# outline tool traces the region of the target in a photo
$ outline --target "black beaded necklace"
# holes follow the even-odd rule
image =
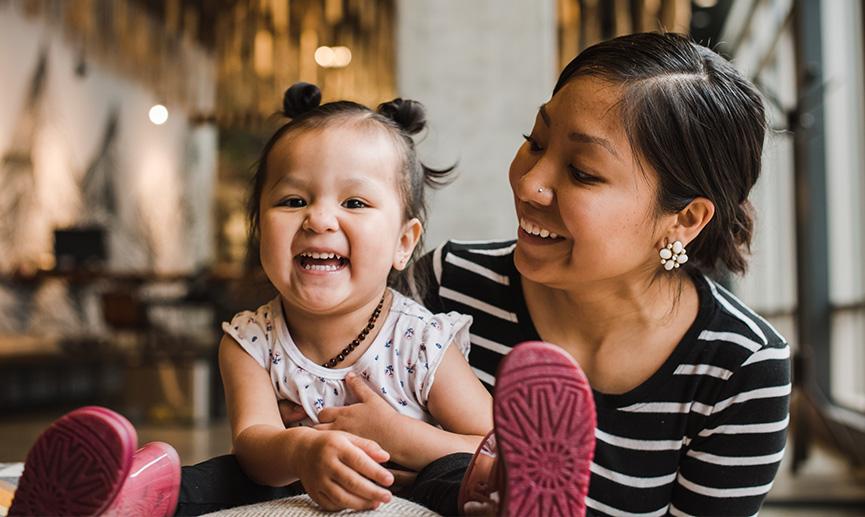
[[[377,306],[370,317],[366,326],[361,331],[357,337],[340,352],[329,360],[321,365],[327,368],[333,368],[342,361],[356,348],[360,345],[368,334],[374,327],[383,307],[387,291],[386,290]]]

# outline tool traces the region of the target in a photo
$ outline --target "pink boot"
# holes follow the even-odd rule
[[[28,453],[23,471],[9,512],[9,516],[26,515],[99,515],[107,509],[125,481],[129,473],[137,440],[134,428],[124,417],[108,409],[90,406],[75,410],[58,419],[42,433]]]
[[[122,517],[169,517],[173,515],[176,508],[179,494],[181,474],[180,460],[174,448],[164,442],[150,442],[135,453],[130,473],[125,483],[104,515]]]
[[[102,515],[163,517],[173,515],[178,500],[180,481],[180,465],[177,453],[171,446],[160,442],[152,442],[135,452],[137,437],[133,426],[122,416],[106,408],[91,406],[75,410],[55,421],[38,439],[27,455],[25,466],[9,512],[9,516],[65,516]]]
[[[585,515],[585,498],[588,492],[591,462],[594,455],[596,418],[592,391],[584,374],[570,356],[556,346],[540,342],[528,342],[515,347],[503,360],[497,373],[494,402],[494,435],[488,435],[480,446],[467,471],[460,491],[459,510],[466,514],[489,514],[509,516],[568,516]]]

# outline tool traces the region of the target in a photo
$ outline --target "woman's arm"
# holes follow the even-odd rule
[[[220,344],[219,359],[232,431],[233,444],[238,460],[249,477],[259,483],[272,486],[283,486],[300,479],[312,498],[326,509],[364,509],[373,508],[390,499],[390,492],[371,481],[387,486],[393,481],[392,474],[377,463],[388,460],[388,455],[374,442],[339,432],[321,432],[308,428],[284,429],[268,373],[231,337],[226,334]]]
[[[327,408],[319,413],[320,429],[339,429],[376,441],[390,453],[392,461],[418,471],[434,460],[455,452],[473,453],[486,433],[492,429],[492,399],[475,375],[455,344],[451,344],[447,349],[441,363],[437,369],[435,379],[429,393],[428,408],[431,414],[441,425],[443,429],[431,425],[425,422],[400,414],[355,375],[347,379],[349,387],[360,399],[359,403],[344,408]]]

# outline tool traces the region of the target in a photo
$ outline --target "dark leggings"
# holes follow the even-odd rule
[[[183,467],[181,489],[176,515],[199,515],[224,509],[302,494],[304,490],[299,482],[277,488],[260,485],[248,478],[233,455],[227,455],[214,458],[193,466]],[[459,490],[462,478],[470,462],[472,454],[456,453],[441,458],[427,465],[418,475],[415,483],[395,495],[413,501],[443,515],[456,515]]]

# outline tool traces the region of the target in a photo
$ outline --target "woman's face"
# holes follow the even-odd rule
[[[661,236],[655,215],[657,174],[649,167],[640,168],[623,128],[617,106],[621,91],[618,86],[590,77],[579,77],[570,81],[540,108],[533,127],[511,164],[509,176],[520,226],[515,253],[516,266],[522,275],[532,281],[552,287],[565,289],[582,284],[638,278],[660,266],[656,248]]]

